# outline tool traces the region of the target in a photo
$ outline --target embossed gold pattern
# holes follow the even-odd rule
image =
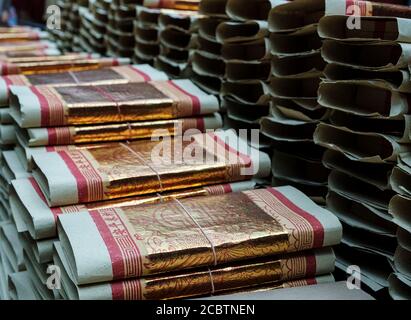
[[[279,260],[273,261],[250,264],[232,266],[220,268],[206,269],[176,276],[174,275],[150,278],[150,277],[141,280],[144,299],[152,300],[169,299],[173,299],[197,296],[208,295],[214,293],[221,293],[254,286],[257,283],[261,285],[267,284],[274,285],[281,285],[281,281],[284,280],[282,274]]]
[[[218,265],[241,260],[246,258],[251,259],[284,252],[288,249],[288,233],[280,224],[256,205],[243,193],[234,193],[227,197],[223,194],[217,198],[198,198],[194,201],[182,198],[181,203],[191,216],[176,202],[161,203],[154,206],[144,206],[137,208],[121,208],[125,216],[123,221],[127,221],[129,233],[133,234],[138,247],[143,257],[144,274],[160,273],[166,271],[186,269],[192,267]],[[218,198],[218,203],[213,202]],[[197,223],[193,222],[192,217]]]

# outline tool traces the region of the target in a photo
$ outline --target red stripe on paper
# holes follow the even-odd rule
[[[132,70],[138,74],[143,78],[145,82],[151,81],[152,80],[150,76],[149,75],[134,67],[131,67],[131,71]]]
[[[197,118],[196,121],[196,125],[197,129],[201,131],[201,132],[205,132],[205,122],[204,118],[200,117],[202,118]]]
[[[51,145],[56,145],[57,143],[57,135],[56,128],[47,128],[48,140],[48,144]]]
[[[278,200],[292,211],[300,216],[306,220],[312,227],[314,240],[313,241],[313,248],[319,248],[323,246],[324,238],[324,230],[323,226],[317,218],[312,215],[301,208],[297,206],[285,196],[277,190],[272,188],[266,189],[278,199]]]
[[[57,152],[65,163],[75,178],[77,185],[79,202],[87,202],[89,199],[89,193],[87,180],[78,168],[76,164],[71,158],[65,151],[57,151]]]
[[[110,256],[112,267],[113,279],[117,278],[124,278],[124,273],[125,269],[122,251],[121,250],[118,244],[115,240],[113,236],[104,219],[103,219],[99,210],[90,211],[90,215],[94,221],[105,244],[108,250]],[[116,287],[117,290],[121,288]],[[116,295],[118,293],[116,290]]]
[[[217,143],[225,148],[225,150],[226,150],[237,155],[238,156],[243,160],[244,164],[250,167],[252,166],[252,161],[250,157],[248,155],[244,154],[228,145],[228,144],[216,135],[212,133],[209,133],[209,136],[213,138]]]
[[[41,126],[48,126],[50,123],[50,106],[47,99],[46,98],[36,87],[33,86],[29,89],[36,95],[39,100],[40,104],[41,122]]]
[[[125,292],[122,280],[117,282],[113,282],[111,283],[112,299],[115,300],[124,300],[124,292]]]
[[[223,187],[225,193],[229,193],[233,192],[232,188],[230,184],[224,184]]]
[[[306,257],[306,277],[309,276],[307,277],[315,276],[316,274],[316,258],[315,254],[308,254]]]
[[[167,82],[181,92],[188,96],[192,101],[192,115],[199,115],[201,112],[201,106],[199,98],[196,96],[191,94],[185,90],[183,89],[172,81],[169,81]]]

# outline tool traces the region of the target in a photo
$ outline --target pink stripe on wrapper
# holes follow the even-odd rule
[[[196,121],[196,125],[197,129],[201,131],[201,132],[205,132],[205,122],[204,118],[197,118]]]
[[[89,200],[89,196],[88,183],[86,177],[81,173],[76,164],[71,158],[65,151],[57,151],[57,152],[62,159],[66,164],[69,169],[75,178],[76,182],[77,182],[78,196],[79,202],[88,202]]]
[[[48,126],[50,122],[50,106],[47,99],[45,97],[36,87],[33,86],[32,85],[31,90],[37,97],[40,103],[41,122],[41,126]]]
[[[222,146],[228,151],[235,154],[242,159],[243,163],[247,166],[251,168],[253,164],[251,159],[248,155],[244,154],[233,148],[227,144],[220,138],[216,135],[212,133],[209,133],[209,136],[213,138],[218,144]]]
[[[145,82],[148,82],[152,80],[150,76],[134,67],[131,67],[130,69],[135,72],[143,78]]]
[[[297,214],[303,218],[311,225],[313,233],[313,248],[318,248],[323,247],[324,239],[324,229],[322,225],[318,219],[309,213],[302,209],[298,207],[292,202],[284,195],[277,190],[272,188],[267,188],[267,190],[277,198],[281,202],[292,211]]]
[[[117,282],[114,282],[110,283],[111,287],[112,295],[112,300],[125,300],[124,297],[124,288],[122,280]]]
[[[113,279],[118,279],[124,278],[124,272],[125,268],[124,264],[123,255],[121,250],[118,244],[114,239],[110,230],[107,225],[105,220],[103,219],[99,210],[90,211],[90,215],[94,221],[94,222],[98,229],[100,234],[104,241],[110,256],[113,272]]]
[[[191,94],[185,90],[183,89],[172,81],[169,81],[167,82],[181,92],[188,96],[192,101],[192,115],[197,115],[201,114],[201,104],[199,98],[196,96]]]
[[[229,193],[233,192],[232,188],[230,184],[224,184],[223,187],[225,193]]]
[[[306,275],[308,275],[308,277],[315,276],[316,274],[316,258],[315,254],[310,254],[306,256]]]

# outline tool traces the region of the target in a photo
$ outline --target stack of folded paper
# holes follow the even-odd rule
[[[0,58],[1,69],[0,73],[7,76],[0,77],[0,138],[1,148],[13,146],[16,142],[14,125],[9,113],[9,91],[11,86],[21,86],[50,84],[54,85],[75,84],[87,83],[97,79],[102,81],[107,80],[112,80],[112,72],[119,80],[127,78],[127,82],[133,81],[133,69],[128,66],[114,68],[114,70],[125,70],[126,74],[131,74],[128,78],[122,76],[114,71],[110,72],[111,69],[104,70],[103,67],[116,66],[129,63],[129,59],[96,58],[88,54],[76,53],[74,54],[43,56],[26,56],[8,57]],[[101,75],[103,78],[93,78],[93,75]],[[135,76],[139,79],[144,76],[138,74]]]
[[[330,247],[339,243],[342,231],[338,218],[318,206],[293,187],[229,193],[253,188],[254,184],[250,179],[268,176],[270,170],[269,157],[260,151],[251,148],[231,131],[222,131],[214,134],[195,134],[189,142],[171,140],[167,143],[155,141],[103,144],[68,150],[33,154],[33,178],[12,181],[11,205],[14,219],[20,232],[28,273],[32,274],[34,286],[44,299],[55,296],[46,288],[47,278],[46,268],[51,258],[61,271],[61,289],[56,291],[61,297],[69,299],[168,299],[281,286],[306,285],[324,281],[332,281],[331,277],[316,279],[321,275],[329,274],[334,269],[334,256]],[[53,243],[58,235],[59,239],[53,253]]]
[[[324,14],[324,0],[297,0],[291,2],[279,3],[270,10],[268,25],[270,32],[270,42],[272,57],[271,80],[265,89],[271,94],[271,106],[269,116],[262,119],[261,124],[262,133],[273,141],[273,186],[291,184],[303,191],[318,203],[324,204],[327,191],[327,182],[329,170],[323,166],[321,159],[324,152],[323,148],[315,145],[313,141],[313,134],[316,127],[319,122],[328,118],[330,111],[317,103],[317,90],[322,76],[325,63],[321,56],[321,41],[317,33],[317,22]]]
[[[63,33],[61,39],[61,50],[70,52],[77,51],[82,51],[77,37],[75,36],[79,34],[81,24],[81,20],[79,14],[79,10],[81,6],[86,7],[88,6],[88,2],[86,2],[79,0],[72,0],[68,1],[61,1],[63,5],[62,10],[62,24],[61,29]]]
[[[398,271],[396,281],[410,292],[410,273],[403,270],[402,263],[408,259],[407,267],[409,272],[409,246],[401,245],[394,256],[397,245],[396,230],[401,218],[397,218],[395,214],[402,215],[404,207],[401,196],[392,199],[396,192],[403,194],[402,184],[409,168],[405,162],[401,162],[401,154],[410,150],[409,117],[409,96],[411,92],[409,67],[411,43],[411,18],[411,10],[407,7],[360,1],[325,0],[326,15],[319,22],[318,33],[324,39],[322,55],[327,64],[324,72],[325,78],[320,85],[318,103],[332,112],[329,124],[320,123],[314,134],[314,142],[328,149],[323,158],[324,165],[332,171],[329,177],[329,193],[327,197],[327,207],[339,217],[344,226],[343,244],[337,252],[338,266],[344,270],[352,264],[361,267],[361,279],[374,293],[383,292],[389,286],[388,278],[392,270],[393,261]],[[393,168],[399,162],[392,176]]]
[[[56,296],[46,287],[47,279],[47,265],[51,263],[53,244],[57,237],[56,228],[57,217],[65,213],[86,212],[90,210],[115,208],[141,205],[146,203],[161,202],[175,198],[197,197],[234,191],[252,189],[255,183],[250,180],[254,173],[242,172],[242,168],[252,166],[259,169],[256,176],[269,174],[269,160],[267,155],[254,151],[249,158],[223,142],[226,135],[228,141],[237,148],[238,137],[228,133],[221,138],[217,136],[197,134],[194,142],[176,140],[165,142],[160,150],[161,142],[146,140],[131,142],[66,147],[60,147],[53,152],[52,148],[38,150],[33,154],[34,168],[33,173],[35,180],[29,174],[26,179],[17,179],[12,182],[11,203],[13,218],[20,233],[20,242],[16,239],[9,240],[4,244],[16,244],[20,247],[10,246],[19,252],[20,260],[27,269],[36,288],[42,298],[50,299]],[[42,179],[42,169],[36,165],[45,162],[40,158],[52,156],[57,166],[63,165],[59,170],[70,170],[69,175],[63,176],[48,172],[44,172],[48,180],[58,176],[62,178],[57,184],[47,184],[53,188],[48,191]],[[92,170],[102,178],[100,187],[104,189],[103,193],[93,193],[98,183],[93,176],[86,172],[84,165],[78,156],[84,156],[95,166]],[[205,156],[210,163],[196,162],[193,152],[198,152],[198,156]],[[75,186],[68,181],[78,178],[80,184]],[[83,178],[77,175],[78,169],[84,173]],[[65,191],[77,197],[64,196]],[[214,150],[214,141],[218,141],[218,146]],[[205,98],[199,97],[204,107]],[[172,163],[158,163],[164,161],[172,160]],[[60,162],[55,156],[62,157]],[[181,149],[176,150],[181,142]]]
[[[74,35],[74,41],[76,45],[81,47],[82,51],[98,53],[104,55],[107,50],[105,40],[105,36],[107,32],[108,18],[108,13],[111,1],[97,0],[89,0],[88,7],[79,7],[80,25],[80,29],[79,33]]]
[[[48,38],[49,34],[46,32],[40,31],[40,30],[27,27],[17,27],[12,29],[9,31],[4,30],[6,29],[0,30],[0,43],[19,42],[45,40]]]
[[[135,18],[135,10],[136,4],[140,3],[140,0],[117,0],[111,2],[108,17],[108,21],[106,39],[107,53],[112,56],[117,57],[133,57],[135,44],[133,29],[133,22]]]
[[[246,1],[227,1],[225,9],[226,18],[220,15],[203,22],[203,32],[201,36],[207,36],[200,43],[200,48],[194,59],[195,66],[193,71],[203,76],[216,78],[221,85],[220,92],[224,107],[227,111],[228,118],[236,128],[259,128],[259,120],[268,114],[269,97],[265,93],[263,84],[269,80],[271,65],[268,37],[267,18],[272,4],[268,1],[260,1],[253,3]],[[213,1],[206,1],[203,5],[203,10],[215,14],[216,5]],[[208,38],[208,34],[214,35]]]
[[[58,221],[59,242],[55,242],[54,263],[60,267],[62,278],[61,296],[70,299],[169,299],[263,289],[297,285],[306,285],[324,281],[332,281],[332,276],[316,278],[329,274],[334,269],[334,256],[331,246],[339,243],[342,230],[338,219],[331,213],[319,207],[298,190],[291,187],[281,187],[240,192],[206,197],[175,199],[162,203],[91,210],[74,214],[60,215]]]
[[[163,9],[160,14],[158,19],[159,33],[160,53],[155,59],[155,66],[173,77],[181,77],[187,74],[187,73],[191,67],[191,57],[193,52],[198,46],[197,38],[198,28],[198,20],[200,16],[197,11],[182,11]]]
[[[153,9],[138,5],[136,8],[136,17],[134,21],[134,26],[133,31],[135,39],[134,60],[137,63],[145,63],[154,64],[154,59],[160,54],[159,31],[159,17],[162,9]]]

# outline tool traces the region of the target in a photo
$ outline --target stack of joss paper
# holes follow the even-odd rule
[[[225,152],[201,149],[200,153],[217,162],[209,166],[202,164],[195,165],[190,159],[185,163],[177,160],[184,155],[168,148],[176,160],[176,164],[157,165],[155,161],[151,161],[151,155],[158,151],[159,141],[142,140],[137,142],[61,147],[61,151],[49,152],[45,149],[33,155],[33,161],[38,156],[59,156],[65,154],[75,160],[80,153],[86,156],[96,165],[95,170],[101,170],[101,187],[108,189],[102,193],[92,195],[95,181],[90,175],[89,186],[79,186],[77,199],[63,196],[55,198],[55,191],[61,194],[61,189],[52,190],[50,198],[41,180],[28,175],[26,179],[14,179],[11,195],[11,210],[17,229],[20,234],[20,241],[13,238],[3,242],[10,247],[17,245],[24,266],[30,274],[31,282],[42,299],[60,298],[59,293],[50,291],[47,287],[47,267],[52,262],[53,244],[57,237],[56,224],[58,216],[67,213],[86,212],[93,209],[114,208],[169,200],[176,197],[180,198],[196,196],[205,196],[255,188],[255,183],[251,180],[252,174],[245,176],[240,174],[241,164],[236,152],[232,151],[235,157],[233,164],[225,164]],[[258,153],[254,164],[261,167],[259,174],[264,176],[269,174],[269,160],[267,156]],[[71,189],[69,180],[77,178],[66,176],[57,184],[61,187]],[[36,164],[33,171],[34,177],[42,175]],[[171,159],[166,146],[162,155]],[[77,174],[69,159],[68,166]],[[247,157],[244,161],[248,167],[251,163]],[[77,164],[79,169],[83,168],[81,161]],[[184,141],[184,151],[189,143]],[[82,188],[92,188],[86,191]],[[232,137],[237,141],[237,136]],[[85,180],[80,178],[79,182]]]
[[[191,67],[191,58],[194,51],[198,46],[197,38],[198,30],[198,19],[201,18],[197,11],[162,10],[159,19],[159,33],[160,53],[155,59],[155,66],[173,77],[181,77],[187,74]]]
[[[9,101],[9,90],[11,86],[21,86],[51,84],[69,84],[87,82],[85,78],[93,70],[101,69],[107,67],[124,65],[129,63],[129,59],[99,58],[93,55],[81,53],[75,53],[62,55],[50,54],[52,55],[34,53],[32,56],[28,52],[25,54],[16,54],[0,57],[0,72],[3,76],[0,80],[0,142],[4,148],[6,146],[11,147],[16,143],[15,138],[15,132],[13,122],[10,116]],[[76,78],[77,73],[81,79]]]
[[[279,187],[197,198],[178,199],[158,204],[150,204],[112,209],[95,210],[74,215],[61,215],[58,224],[59,242],[55,243],[54,263],[62,269],[62,295],[70,299],[170,299],[223,294],[233,292],[257,290],[297,285],[308,285],[333,279],[329,274],[333,270],[335,261],[331,246],[339,243],[342,230],[337,218],[329,212],[319,207],[294,187]]]
[[[45,288],[46,268],[52,255],[54,264],[62,269],[62,288],[55,292],[64,299],[168,299],[292,285],[306,285],[322,281],[331,281],[330,276],[318,279],[319,275],[328,275],[334,268],[334,256],[330,246],[340,243],[341,226],[337,218],[312,202],[300,192],[290,187],[241,192],[253,188],[254,184],[250,179],[265,177],[270,173],[269,156],[251,147],[231,131],[221,131],[216,133],[196,134],[187,142],[174,139],[167,141],[140,141],[97,145],[62,151],[33,154],[33,178],[13,181],[11,204],[13,215],[19,229],[29,271],[36,275],[36,288],[46,299],[54,296]],[[52,251],[56,236],[60,239]]]
[[[135,40],[133,30],[133,22],[135,18],[135,6],[141,2],[140,0],[118,0],[116,1],[112,1],[108,13],[108,19],[106,41],[107,53],[111,56],[128,57],[132,57],[134,53]]]
[[[201,3],[200,12],[205,16],[199,21],[200,27],[198,40],[199,48],[195,53],[193,59],[193,79],[210,92],[221,95],[223,107],[227,110],[227,115],[231,126],[238,128],[259,128],[258,120],[268,114],[268,106],[269,100],[264,91],[263,83],[269,79],[271,66],[268,39],[267,17],[272,4],[268,1],[249,2],[249,1],[206,0]]]
[[[15,149],[3,153],[3,167],[6,195],[9,187],[7,183],[14,179],[17,184],[32,177],[31,172],[34,155],[45,153],[52,154],[72,150],[99,150],[105,154],[115,150],[118,156],[127,160],[132,153],[120,155],[133,145],[135,139],[181,135],[192,129],[191,134],[222,127],[221,116],[213,114],[219,110],[218,99],[203,92],[188,80],[168,81],[165,74],[147,65],[113,67],[89,71],[59,73],[44,75],[24,75],[9,77],[15,80],[24,82],[32,86],[4,86],[3,93],[10,96],[12,117],[15,121],[18,145]],[[20,241],[10,240],[6,241],[17,252],[37,289],[41,298],[47,299],[58,298],[58,293],[53,294],[46,286],[47,278],[46,269],[52,258],[52,244],[55,239],[55,216],[52,216],[52,233],[46,233],[46,238],[22,234]],[[191,192],[205,194],[232,189],[227,187],[215,186],[209,191],[200,188]],[[25,233],[27,229],[21,227],[20,220],[15,220],[17,231]],[[141,184],[142,192],[155,192],[146,184]],[[148,199],[127,199],[128,203],[139,203]],[[140,146],[147,146],[151,140],[141,140]],[[91,198],[87,200],[82,200],[96,202],[104,199]],[[127,193],[119,197],[131,197],[134,193]],[[52,206],[59,206],[63,204],[57,200]],[[18,218],[20,208],[12,214]],[[254,183],[246,184],[247,189],[252,188]],[[120,143],[106,144],[113,141],[123,141]],[[43,221],[35,216],[34,221]],[[190,192],[184,192],[184,196],[189,196]]]
[[[105,36],[107,32],[108,18],[108,12],[110,4],[110,1],[93,0],[89,0],[88,7],[79,7],[80,25],[80,29],[79,34],[74,36],[74,43],[82,48],[82,51],[89,52],[95,52],[104,55],[107,51],[107,47],[105,41]]]
[[[409,114],[410,76],[411,11],[409,7],[362,1],[348,1],[326,0],[326,15],[319,21],[318,32],[323,39],[322,55],[327,64],[324,71],[325,77],[318,88],[319,104],[331,111],[330,124],[320,123],[314,133],[314,142],[328,149],[323,156],[323,164],[332,171],[328,179],[329,191],[327,198],[327,207],[339,217],[344,227],[343,245],[336,249],[338,267],[344,270],[351,265],[358,265],[361,269],[361,280],[374,294],[384,294],[390,285],[389,276],[394,271],[392,283],[397,282],[390,290],[391,295],[397,299],[406,290],[410,295],[410,247],[401,243],[397,251],[397,224],[403,229],[407,224],[400,223],[405,208],[399,195],[394,198],[397,192],[406,197],[403,187],[410,167],[403,161],[410,149]],[[354,18],[361,28],[349,28],[346,23]],[[350,17],[354,14],[360,17]]]
[[[65,52],[81,52],[85,51],[81,49],[77,36],[79,33],[81,24],[81,20],[79,14],[80,8],[88,5],[88,0],[69,0],[67,1],[58,1],[57,4],[61,11],[61,24],[60,29],[56,28],[55,29],[51,28],[50,32],[53,37],[57,42],[60,48]]]
[[[133,25],[133,29],[135,44],[133,60],[137,63],[148,63],[152,65],[154,64],[154,59],[160,54],[159,31],[159,17],[162,9],[152,9],[139,5],[136,8],[136,16]]]
[[[321,40],[317,33],[317,22],[324,14],[324,0],[297,0],[275,5],[270,12],[268,22],[270,34],[270,44],[272,56],[271,63],[271,75],[269,83],[265,87],[271,98],[270,115],[261,119],[261,132],[273,142],[273,156],[272,160],[273,186],[286,185],[292,185],[301,190],[319,204],[324,204],[327,191],[327,181],[330,170],[324,167],[322,163],[323,148],[315,145],[313,141],[313,132],[320,121],[326,121],[329,115],[329,111],[317,103],[317,93],[320,80],[325,64],[321,56]]]

